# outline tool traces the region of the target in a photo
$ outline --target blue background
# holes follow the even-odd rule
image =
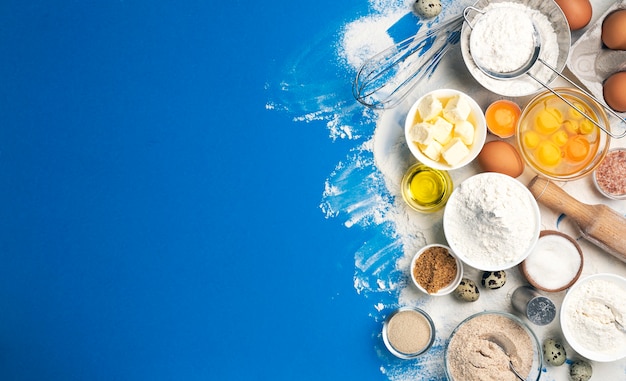
[[[0,3],[0,346],[0,379],[5,380],[354,380],[383,378],[376,353],[379,325],[368,316],[372,304],[353,290],[354,252],[364,240],[362,230],[345,228],[339,221],[326,219],[319,206],[326,178],[347,150],[347,142],[329,140],[323,121],[297,125],[288,114],[267,111],[268,83],[278,82],[286,58],[365,10],[365,1],[270,2],[148,1],[4,1]]]

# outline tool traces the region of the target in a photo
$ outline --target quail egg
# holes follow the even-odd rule
[[[582,360],[578,360],[573,362],[570,368],[570,377],[572,381],[587,381],[591,378],[592,374],[592,369],[591,365],[587,362]]]
[[[506,275],[505,271],[485,271],[482,275],[481,284],[485,287],[489,289],[498,289],[504,286],[506,282]]]
[[[426,18],[432,18],[440,14],[442,9],[442,5],[440,0],[416,0],[413,4],[413,10],[417,15],[422,16]]]
[[[479,299],[480,293],[478,288],[474,281],[467,278],[463,278],[460,283],[455,290],[454,294],[458,299],[469,302],[473,302]]]
[[[543,346],[543,354],[544,358],[549,365],[559,366],[565,363],[566,357],[566,352],[564,347],[561,343],[556,340],[552,338],[549,338],[544,341]]]

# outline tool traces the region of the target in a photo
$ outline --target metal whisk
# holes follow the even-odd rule
[[[426,30],[420,31],[413,36],[391,46],[365,61],[358,71],[352,87],[354,97],[362,104],[368,107],[376,109],[387,109],[397,106],[411,91],[420,81],[430,78],[445,54],[460,41],[460,32],[464,17],[458,16]]]

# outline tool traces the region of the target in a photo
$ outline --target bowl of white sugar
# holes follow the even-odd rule
[[[520,270],[530,284],[537,289],[548,292],[559,292],[565,290],[573,285],[579,278],[582,272],[584,262],[584,258],[582,250],[576,240],[570,236],[559,231],[547,230],[540,231],[539,239],[530,255],[520,264]]]
[[[448,245],[463,263],[480,270],[489,271],[505,270],[520,264],[533,250],[540,234],[540,212],[537,202],[525,185],[510,176],[498,173],[487,172],[472,176],[465,180],[454,190],[447,203],[443,218],[443,228]]]
[[[580,355],[590,360],[600,362],[611,362],[626,358],[626,278],[611,273],[602,273],[589,276],[577,282],[573,287],[569,289],[563,301],[560,314],[561,327],[565,338],[571,347]]]
[[[546,65],[549,65],[560,73],[567,63],[571,42],[570,30],[564,14],[554,1],[536,0],[479,0],[471,7],[466,8],[464,15],[465,19],[461,33],[461,48],[463,59],[472,76],[485,88],[495,93],[506,96],[524,96],[536,93],[545,88],[539,81],[548,85],[559,76]],[[488,75],[484,70],[501,73],[510,73],[525,67],[528,62],[532,62],[535,52],[535,40],[541,45],[535,64],[527,70],[535,79],[528,75],[521,75],[512,79],[504,79]]]

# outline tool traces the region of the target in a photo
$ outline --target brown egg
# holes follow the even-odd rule
[[[621,72],[616,72],[607,78],[603,85],[603,93],[604,99],[609,107],[618,112],[626,112],[626,70]]]
[[[588,25],[592,17],[592,6],[589,0],[554,0],[563,12],[568,22],[569,26],[572,31],[581,29]]]
[[[609,14],[602,23],[601,35],[601,39],[605,46],[610,49],[619,50],[626,50],[626,9],[620,9]]]
[[[518,177],[523,173],[524,167],[524,163],[520,155],[514,146],[504,141],[498,140],[494,140],[485,144],[482,149],[477,158],[477,160],[481,168],[486,172],[495,172],[505,174],[514,177]]]

